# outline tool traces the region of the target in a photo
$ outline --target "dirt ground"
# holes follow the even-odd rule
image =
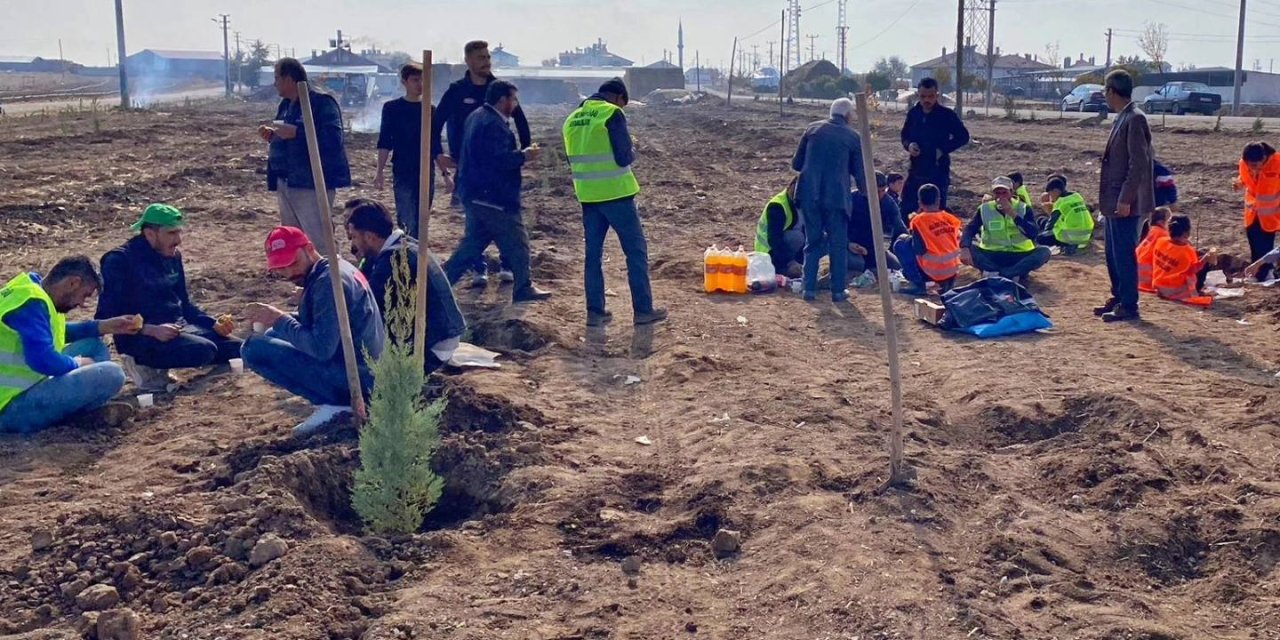
[[[434,463],[449,480],[445,498],[418,535],[393,539],[362,537],[347,494],[358,456],[352,427],[301,443],[288,430],[308,409],[249,373],[182,371],[183,386],[122,430],[58,428],[33,437],[0,437],[0,633],[23,638],[82,637],[98,613],[84,613],[89,585],[114,585],[121,601],[97,622],[105,637],[179,638],[720,639],[1048,638],[1162,640],[1280,638],[1280,402],[1273,377],[1280,366],[1280,293],[1256,287],[1207,311],[1146,299],[1143,324],[1104,326],[1089,313],[1108,289],[1101,249],[1054,261],[1033,278],[1033,290],[1058,325],[1052,333],[989,342],[943,333],[910,319],[910,299],[895,300],[905,386],[908,460],[919,472],[915,489],[875,494],[886,473],[890,402],[880,299],[865,289],[847,307],[805,303],[794,295],[708,296],[701,292],[701,250],[710,243],[748,244],[763,203],[785,184],[797,135],[819,109],[703,105],[630,109],[657,302],[672,309],[672,320],[649,331],[631,329],[623,255],[610,240],[606,270],[617,320],[606,332],[586,332],[581,287],[581,226],[565,168],[550,157],[528,171],[526,199],[538,281],[556,293],[550,302],[516,310],[504,304],[509,290],[460,291],[475,342],[503,353],[503,369],[438,375],[429,393],[450,393],[446,437]],[[168,200],[191,216],[183,250],[193,293],[208,311],[241,314],[249,301],[282,302],[290,286],[266,277],[260,243],[277,218],[262,176],[266,149],[252,134],[270,106],[238,105],[91,117],[9,120],[0,137],[0,271],[45,270],[66,253],[100,254],[128,237],[127,227],[147,202]],[[971,212],[990,177],[1016,169],[1033,178],[1061,170],[1092,200],[1106,127],[974,119],[974,144],[956,156],[954,206]],[[1199,243],[1245,254],[1239,199],[1228,186],[1247,133],[1155,131],[1158,156],[1178,173],[1184,209],[1200,224]],[[898,115],[877,117],[877,166],[902,169]],[[358,193],[370,193],[375,155],[372,135],[348,139]],[[461,215],[440,205],[432,223],[432,248],[446,255],[461,233]],[[563,109],[531,108],[536,138],[556,149]],[[709,541],[722,528],[741,533],[741,553],[714,559]],[[248,559],[268,535],[286,541],[287,553],[258,567]],[[638,574],[623,573],[623,559],[638,558]]]

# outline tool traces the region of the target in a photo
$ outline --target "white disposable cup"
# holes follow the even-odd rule
[[[141,394],[137,395],[137,400],[140,408],[146,408],[154,406],[154,395],[149,393],[147,394]]]
[[[238,359],[231,359],[228,361],[230,366],[231,371],[236,374],[242,374],[244,370],[244,365],[242,359],[236,358]]]
[[[257,322],[253,322],[252,327],[254,333],[259,334],[265,333],[266,327],[263,323]]]

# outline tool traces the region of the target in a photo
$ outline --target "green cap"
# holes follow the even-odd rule
[[[183,213],[178,209],[170,205],[157,203],[149,205],[138,221],[131,226],[132,230],[139,231],[148,224],[166,228],[180,228],[184,226]]]

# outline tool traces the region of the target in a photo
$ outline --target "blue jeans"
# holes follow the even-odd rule
[[[415,177],[393,177],[393,188],[397,223],[404,230],[406,234],[415,239],[419,237],[420,206],[419,179]],[[435,175],[433,171],[429,187],[429,207],[434,198],[435,184]]]
[[[919,287],[923,287],[929,279],[919,266],[915,249],[910,238],[901,238],[893,244],[892,250],[900,262],[904,278]]]
[[[1105,217],[1106,230],[1105,245],[1106,258],[1111,286],[1111,296],[1130,311],[1137,312],[1139,303],[1137,258],[1136,253],[1139,230],[1142,219],[1138,214],[1122,218],[1116,217]]]
[[[101,340],[92,338],[69,344],[62,352],[69,357],[86,357],[94,360],[95,364],[81,367],[61,376],[46,378],[18,396],[0,412],[0,432],[34,433],[55,425],[76,414],[96,409],[111,401],[125,384],[126,379],[123,369],[111,360],[108,348]]]
[[[815,204],[801,207],[805,225],[806,241],[804,251],[803,278],[804,292],[806,296],[816,296],[819,262],[823,255],[830,254],[831,283],[833,296],[839,296],[847,288],[848,236],[848,216],[843,208],[823,208]]]
[[[603,270],[603,254],[604,242],[610,227],[615,231],[626,259],[633,310],[636,314],[648,313],[653,310],[653,304],[648,262],[647,243],[634,198],[614,202],[583,205],[583,218],[585,241],[584,285],[588,311],[602,313],[606,311],[606,291]]]
[[[304,353],[285,340],[274,337],[274,332],[269,331],[264,335],[251,336],[244,344],[241,356],[246,367],[258,374],[269,382],[307,400],[314,405],[327,405],[348,406],[352,401],[344,367],[340,361],[322,362]],[[366,396],[373,385],[371,378],[362,372],[362,390]]]

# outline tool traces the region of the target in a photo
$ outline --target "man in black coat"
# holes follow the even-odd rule
[[[953,110],[940,104],[938,82],[932,78],[925,78],[918,85],[919,102],[908,111],[901,133],[901,144],[910,156],[910,164],[901,209],[906,216],[916,212],[918,189],[925,184],[933,184],[941,190],[940,208],[946,209],[950,175],[950,154],[968,144],[970,135],[960,118]]]

